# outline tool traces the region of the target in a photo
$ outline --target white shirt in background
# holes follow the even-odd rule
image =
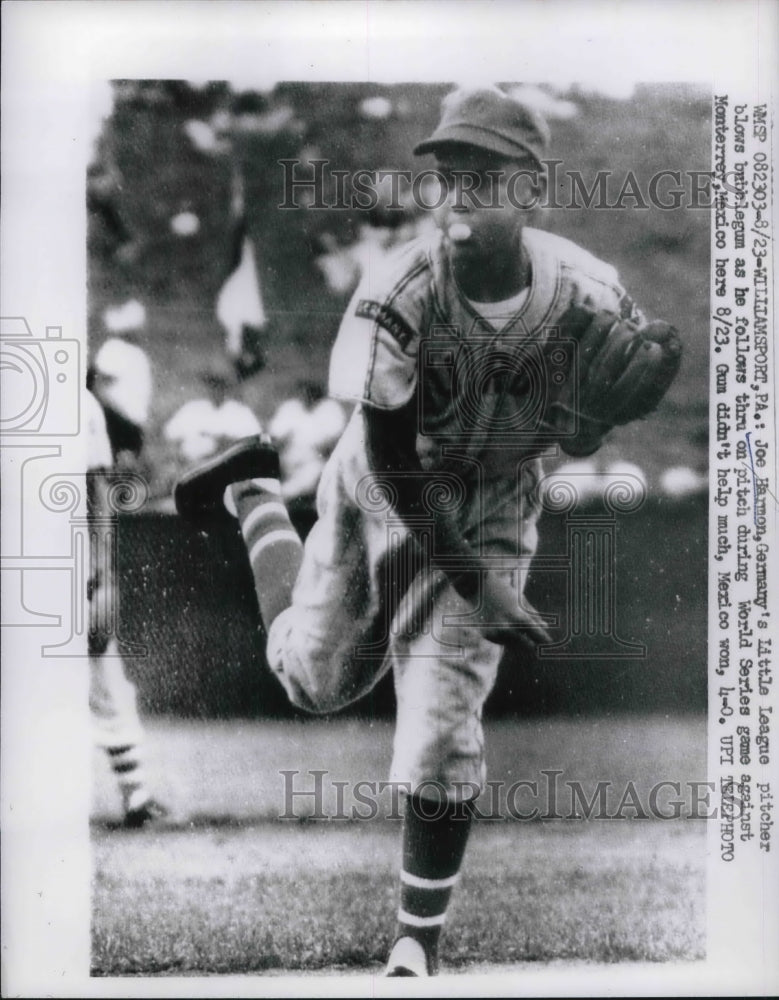
[[[227,400],[218,407],[209,399],[203,398],[189,401],[182,406],[165,425],[163,432],[165,439],[178,445],[182,457],[189,461],[195,461],[208,457],[216,451],[225,439],[235,439],[261,433],[261,427],[257,418],[249,407],[235,400]]]
[[[95,356],[94,367],[99,376],[101,400],[142,429],[147,424],[152,393],[152,373],[149,358],[143,349],[120,338],[114,337],[105,341]]]
[[[100,469],[111,469],[113,465],[113,455],[107,431],[104,413],[100,404],[93,394],[87,390],[85,394],[85,407],[87,442],[87,471],[94,471]]]

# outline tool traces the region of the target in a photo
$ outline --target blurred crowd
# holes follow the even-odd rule
[[[213,304],[214,346],[199,370],[197,381],[183,404],[169,414],[153,400],[154,387],[167,373],[154,371],[153,361],[142,345],[153,337],[144,304],[137,295],[107,306],[99,317],[99,329],[92,331],[88,386],[103,407],[116,467],[137,471],[153,484],[153,497],[163,506],[173,483],[186,468],[213,455],[231,440],[266,430],[279,445],[285,498],[298,508],[312,507],[322,468],[344,428],[348,414],[344,405],[326,397],[325,375],[298,379],[291,393],[261,419],[245,402],[248,381],[265,367],[268,323],[255,248],[246,225],[244,182],[236,151],[242,135],[256,134],[300,137],[299,159],[303,164],[321,154],[317,148],[303,142],[304,126],[285,102],[268,103],[257,95],[238,95],[228,103],[219,100],[210,114],[186,119],[183,130],[194,154],[226,160],[231,174],[231,200],[227,209],[232,236],[225,278]],[[408,202],[390,209],[383,195],[375,208],[360,214],[353,226],[333,231],[325,229],[312,235],[310,267],[332,295],[351,295],[365,271],[376,268],[393,249],[434,226],[431,218]],[[111,268],[130,275],[146,250],[144,235],[135,231],[126,211],[125,183],[115,153],[116,142],[109,123],[104,121],[96,139],[87,178],[87,201],[91,223],[101,231],[100,247]],[[202,113],[197,92],[185,85],[147,81],[115,82],[113,100],[149,108],[174,101],[192,104],[184,110]],[[197,234],[201,223],[196,213],[186,206],[169,220],[169,231],[183,242]],[[393,112],[392,105],[382,97],[363,100],[358,112],[367,120],[384,118]]]
[[[283,155],[293,155],[304,176],[329,148],[322,124],[314,126],[292,84],[264,93],[233,93],[227,84],[211,83],[199,86],[181,81],[117,81],[105,101],[87,177],[87,202],[91,228],[100,232],[90,251],[99,253],[118,290],[134,289],[91,316],[89,385],[103,407],[116,465],[141,472],[152,485],[152,496],[163,505],[176,478],[193,463],[209,457],[231,439],[258,432],[261,422],[280,447],[286,499],[302,506],[311,505],[323,466],[349,416],[341,404],[326,398],[325,371],[296,381],[287,397],[256,413],[258,390],[252,378],[262,372],[278,337],[265,305],[260,273],[274,268],[273,249],[256,245],[247,226],[245,185],[246,141],[283,142]],[[117,150],[120,146],[110,115],[119,106],[145,110],[176,106],[180,142],[194,160],[222,165],[230,181],[224,213],[231,236],[223,282],[212,304],[213,345],[192,368],[184,402],[178,392],[168,412],[168,372],[156,371],[150,354],[156,333],[147,317],[143,281],[132,282],[148,251],[148,233],[136,231]],[[370,210],[353,213],[311,213],[307,235],[309,276],[336,301],[345,303],[363,275],[377,268],[396,247],[435,228],[433,218],[401,193],[400,206],[393,191],[378,189],[378,203]],[[365,135],[409,123],[418,109],[400,88],[389,97],[340,90],[342,106],[329,108],[333,116],[351,114],[350,127]],[[202,226],[194,196],[180,200],[166,223],[169,237],[184,255]],[[656,485],[667,495],[681,496],[705,489],[706,471],[704,465],[667,468]],[[546,118],[568,119],[577,115],[576,103],[537,88],[525,89],[523,100],[543,101]],[[602,472],[592,461],[587,472]]]
[[[154,452],[156,468],[150,468],[149,450],[144,447],[150,430],[149,419],[153,387],[152,365],[149,356],[134,340],[132,334],[113,335],[104,341],[89,367],[87,385],[102,407],[111,446],[114,468],[141,474],[146,480],[164,484],[167,500],[168,487],[189,467],[212,456],[234,440],[267,431],[279,447],[285,499],[304,509],[313,507],[317,486],[325,463],[347,423],[347,407],[327,397],[325,385],[305,378],[297,382],[295,394],[283,400],[264,427],[253,410],[241,400],[241,382],[233,370],[219,359],[200,373],[201,392],[194,394],[164,421],[161,427],[152,429],[158,440]]]

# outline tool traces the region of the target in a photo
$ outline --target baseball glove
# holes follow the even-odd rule
[[[633,322],[608,311],[594,312],[583,307],[571,306],[560,320],[560,332],[563,337],[574,339],[579,347],[575,353],[578,363],[550,408],[550,421],[559,432],[559,444],[569,456],[583,457],[594,453],[600,446],[605,435],[616,425],[623,425],[646,416],[655,410],[677,375],[681,358],[681,345],[676,329],[663,321],[654,321],[639,327]]]

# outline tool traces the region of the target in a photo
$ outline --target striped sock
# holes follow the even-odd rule
[[[251,565],[261,617],[267,631],[277,616],[291,605],[292,592],[302,560],[303,546],[280,496],[280,486],[276,480],[249,480],[231,485],[231,492]]]
[[[438,944],[452,890],[457,881],[471,826],[472,810],[469,803],[452,803],[445,805],[413,796],[407,800],[404,818],[403,841],[403,864],[400,876],[400,902],[395,939],[410,937],[420,942],[426,953],[429,973],[434,975],[438,962]]]
[[[145,770],[143,764],[141,750],[138,744],[129,744],[123,746],[106,748],[112,770],[116,776],[123,801],[125,811],[142,808],[151,798],[146,785]]]

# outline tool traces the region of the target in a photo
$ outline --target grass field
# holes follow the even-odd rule
[[[171,821],[158,830],[129,833],[116,828],[119,803],[103,758],[96,756],[93,808],[93,974],[104,975],[379,971],[387,949],[394,915],[400,826],[389,804],[374,821],[339,820],[332,781],[382,780],[386,775],[392,736],[389,723],[313,721],[309,723],[223,723],[156,721],[149,727],[151,777],[161,797],[173,807]],[[618,820],[483,821],[477,824],[444,939],[444,972],[521,962],[659,962],[703,958],[705,825],[702,821]],[[561,770],[561,782],[579,781],[589,793],[598,781],[611,781],[616,792],[632,780],[641,801],[658,781],[702,781],[705,777],[705,723],[701,717],[616,718],[503,721],[489,727],[490,778],[503,781],[538,780],[544,770]],[[308,769],[325,769],[324,810],[330,820],[304,820],[310,809],[303,798],[298,820],[279,819],[286,807],[282,769],[299,770],[297,790],[313,787]],[[347,793],[341,811],[348,815],[353,801]]]

